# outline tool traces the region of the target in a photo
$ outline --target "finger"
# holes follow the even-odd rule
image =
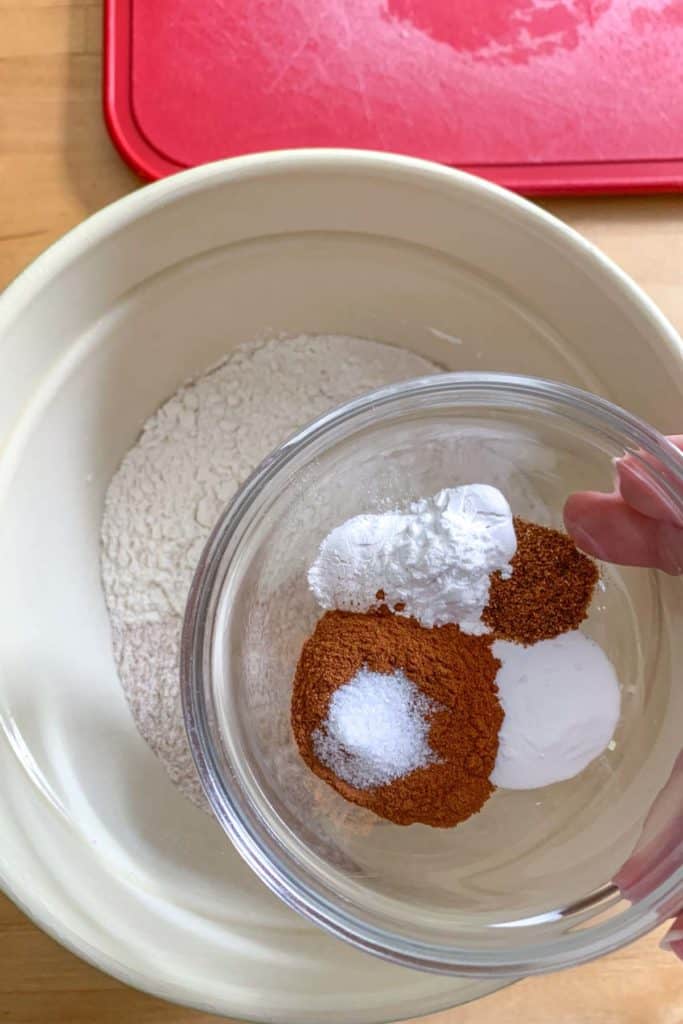
[[[683,843],[683,749],[677,758],[668,781],[657,796],[647,816],[640,836],[632,853],[614,877],[614,881],[628,899],[637,900],[647,895],[664,882],[679,862]]]
[[[683,527],[683,516],[674,498],[666,492],[660,481],[653,474],[654,469],[669,482],[675,492],[680,491],[680,484],[653,458],[643,453],[636,455],[629,455],[615,461],[619,492],[626,503],[644,515],[669,522],[679,527]],[[683,436],[675,436],[668,439],[679,449],[683,448]]]
[[[564,511],[565,527],[579,547],[587,553],[602,560],[624,565],[657,568],[671,574],[683,573],[683,529],[648,517],[627,505],[618,494],[605,494],[597,492],[580,492],[569,496]]]
[[[674,953],[679,959],[683,960],[683,915],[674,921],[672,927],[660,943],[661,947]]]

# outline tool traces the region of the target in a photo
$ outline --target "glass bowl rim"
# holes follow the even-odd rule
[[[218,582],[217,572],[231,543],[237,548],[257,496],[277,484],[278,475],[299,455],[344,427],[351,428],[389,416],[397,403],[409,400],[428,409],[446,398],[464,407],[497,402],[501,408],[549,411],[581,420],[636,454],[641,452],[656,458],[659,467],[646,467],[683,510],[683,453],[653,427],[609,401],[575,386],[518,374],[461,372],[437,374],[383,387],[337,407],[306,425],[267,456],[238,490],[217,520],[200,557],[186,606],[181,641],[180,672],[182,708],[191,752],[206,798],[215,817],[239,853],[259,877],[284,902],[305,917],[358,948],[407,967],[461,976],[513,978],[573,966],[613,951],[638,938],[671,915],[683,901],[683,865],[662,881],[652,892],[612,918],[570,934],[515,948],[513,952],[475,950],[425,943],[369,925],[326,894],[326,886],[304,881],[292,871],[291,854],[267,846],[268,826],[252,805],[247,819],[216,758],[209,723],[215,712],[211,700],[211,651],[214,640],[213,621],[219,594],[215,585],[228,579],[229,565]],[[607,885],[592,906],[611,905],[618,889]],[[659,470],[661,466],[674,481],[675,489]]]

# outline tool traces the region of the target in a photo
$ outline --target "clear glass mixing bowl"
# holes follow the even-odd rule
[[[559,528],[566,496],[577,490],[612,490],[615,458],[630,453],[648,485],[683,516],[683,457],[657,432],[605,401],[569,387],[533,379],[501,375],[447,374],[389,387],[356,400],[316,421],[274,452],[250,478],[221,517],[201,558],[186,612],[182,660],[183,702],[191,747],[212,810],[234,844],[264,882],[293,908],[355,945],[411,967],[470,976],[519,976],[575,964],[609,951],[644,933],[683,905],[683,785],[674,781],[648,817],[680,754],[683,716],[681,580],[654,570],[606,566],[585,629],[605,649],[620,674],[623,710],[613,746],[576,778],[538,790],[495,792],[479,814],[452,830],[394,826],[345,801],[310,772],[298,755],[288,720],[291,684],[300,648],[320,613],[307,589],[306,572],[325,534],[356,513],[393,508],[446,487],[469,482],[493,483],[507,495],[515,514]],[[625,899],[613,880],[639,843],[636,878]]]

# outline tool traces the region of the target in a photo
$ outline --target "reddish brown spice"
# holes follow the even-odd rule
[[[498,572],[492,577],[489,603],[482,616],[484,622],[497,637],[528,645],[553,637],[577,628],[586,617],[599,574],[596,564],[579,550],[568,535],[515,517],[514,522],[517,539],[517,551],[511,563],[513,571],[509,579],[503,579]]]
[[[294,681],[291,717],[293,731],[302,757],[312,770],[346,798],[395,823],[405,825],[419,822],[436,827],[451,827],[478,812],[495,788],[488,779],[494,767],[503,712],[497,697],[496,674],[500,665],[491,652],[491,638],[465,635],[453,624],[427,630],[414,619],[393,615],[386,607],[369,613],[325,612],[302,649]],[[354,787],[340,779],[316,758],[312,736],[325,721],[331,696],[337,688],[349,681],[363,665],[376,672],[390,673],[400,668],[426,695],[441,706],[431,717],[429,743],[439,761],[389,784],[366,790]]]

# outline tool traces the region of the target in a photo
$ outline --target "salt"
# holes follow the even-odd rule
[[[349,682],[338,688],[331,698],[325,723],[313,733],[314,750],[320,762],[332,770],[338,778],[359,789],[368,789],[388,784],[416,770],[435,762],[436,758],[429,745],[430,716],[437,708],[400,669],[391,674],[376,673],[363,666]]]

